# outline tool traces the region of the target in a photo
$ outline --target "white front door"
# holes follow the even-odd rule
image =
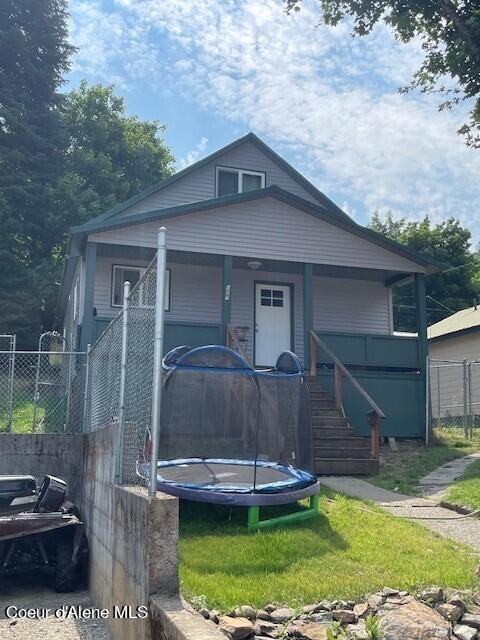
[[[275,364],[280,352],[292,349],[291,340],[291,290],[290,286],[267,283],[255,283],[255,366],[271,366]]]

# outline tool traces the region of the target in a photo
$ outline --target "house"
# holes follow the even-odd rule
[[[166,350],[181,343],[196,346],[213,343],[225,344],[229,327],[242,332],[247,355],[257,367],[272,366],[281,350],[295,350],[307,370],[310,366],[312,330],[353,374],[387,416],[382,423],[383,435],[402,437],[423,437],[425,430],[425,363],[427,351],[425,297],[425,277],[440,267],[435,262],[355,223],[350,217],[254,134],[250,133],[85,224],[72,229],[58,305],[58,317],[72,348],[87,349],[121,308],[124,280],[135,284],[154,255],[158,226],[168,227],[168,267],[165,333]],[[415,280],[418,326],[418,337],[400,337],[393,334],[392,287],[410,277]],[[357,436],[370,433],[365,416],[370,406],[351,384],[345,383],[343,402],[346,415]],[[333,389],[332,358],[319,349],[317,354],[318,378],[327,389]]]
[[[480,370],[480,364],[467,365],[464,361],[480,361],[480,307],[474,306],[457,312],[428,327],[427,333],[429,346],[430,364],[430,371],[431,411],[433,420],[441,420],[443,424],[455,424],[459,426],[464,425],[463,421],[469,412],[478,415],[480,407],[473,389],[470,407],[467,404],[469,389],[475,388]],[[467,382],[471,377],[471,384]]]

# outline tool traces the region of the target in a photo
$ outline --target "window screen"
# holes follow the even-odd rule
[[[124,282],[129,280],[132,289],[139,281],[141,273],[140,269],[116,266],[114,266],[113,279],[112,306],[123,306],[123,290]]]
[[[262,188],[262,176],[248,173],[243,173],[242,190],[244,192],[248,191],[255,190]]]
[[[219,196],[234,194],[238,193],[239,189],[239,176],[237,172],[233,172],[220,170],[218,172],[218,182],[217,191]]]

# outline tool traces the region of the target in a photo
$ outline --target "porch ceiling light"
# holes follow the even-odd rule
[[[248,267],[252,270],[255,271],[259,269],[262,265],[262,262],[259,260],[249,260],[247,263]]]

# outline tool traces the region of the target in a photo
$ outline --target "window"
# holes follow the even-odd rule
[[[284,307],[284,294],[283,290],[269,289],[261,288],[261,306],[280,307]]]
[[[217,167],[216,171],[217,191],[217,196],[221,196],[235,194],[260,189],[265,187],[265,173],[261,172],[251,171],[225,167]]]
[[[123,306],[123,289],[125,281],[129,281],[132,289],[139,282],[145,271],[146,268],[114,265],[113,267],[112,288],[112,294],[111,307],[119,307]],[[170,279],[171,281],[170,269],[167,269],[165,276],[165,302],[164,311],[170,311]],[[153,306],[154,300],[147,299],[154,293],[146,289],[143,292],[141,288],[140,293],[140,305],[146,307]]]

